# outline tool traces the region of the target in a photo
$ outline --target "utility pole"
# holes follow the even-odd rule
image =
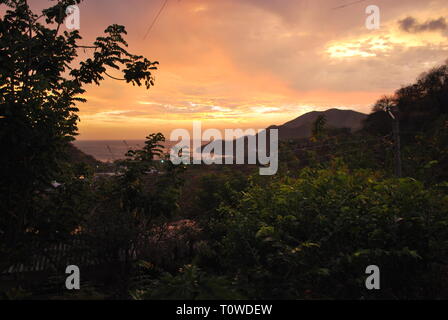
[[[388,113],[391,117],[393,121],[393,126],[394,148],[394,163],[395,173],[396,177],[401,178],[402,176],[402,172],[401,151],[400,130],[399,122],[399,118],[392,113],[390,109],[387,109]]]

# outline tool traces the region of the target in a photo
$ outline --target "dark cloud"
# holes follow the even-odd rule
[[[437,19],[428,20],[424,23],[420,23],[413,17],[410,16],[406,18],[398,21],[400,27],[403,31],[411,33],[415,33],[427,31],[443,31],[448,30],[448,25],[446,20],[443,16]]]

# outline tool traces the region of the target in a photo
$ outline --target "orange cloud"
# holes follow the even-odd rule
[[[444,60],[448,52],[447,36],[440,34],[407,34],[399,29],[398,21],[410,14],[421,21],[447,14],[444,1],[432,1],[430,5],[414,0],[404,2],[378,0],[383,22],[379,31],[369,31],[364,26],[365,16],[363,4],[336,10],[330,10],[341,3],[337,0],[284,0],[275,2],[271,0],[192,0],[170,1],[147,37],[143,38],[163,2],[134,0],[132,4],[118,0],[96,1],[87,0],[81,5],[82,33],[87,43],[113,22],[127,25],[130,51],[142,54],[160,63],[155,86],[149,90],[108,79],[99,86],[88,86],[86,96],[88,102],[79,106],[81,121],[79,125],[81,139],[141,139],[150,132],[160,131],[167,134],[173,129],[182,127],[190,128],[192,120],[203,120],[204,127],[229,128],[261,128],[274,124],[281,124],[306,112],[336,107],[368,112],[377,98],[413,80],[419,73]]]

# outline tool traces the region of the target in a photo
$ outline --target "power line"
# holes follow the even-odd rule
[[[107,144],[106,146],[112,157],[112,160],[115,161],[115,157],[109,145]]]
[[[359,3],[366,1],[367,0],[359,0],[357,1],[356,1],[342,5],[332,8],[334,10],[343,8]]]
[[[146,38],[154,26],[158,19],[161,14],[165,8],[168,2],[168,0],[164,0],[164,1],[160,9],[156,15],[148,29],[143,38],[143,39],[147,39]]]

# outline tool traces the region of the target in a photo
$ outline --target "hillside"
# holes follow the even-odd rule
[[[368,115],[351,110],[330,109],[325,111],[313,111],[300,116],[279,126],[273,125],[265,129],[267,130],[274,129],[278,129],[279,138],[280,140],[291,139],[306,139],[310,137],[313,123],[320,115],[325,115],[326,119],[327,119],[326,128],[333,129],[348,128],[353,132],[359,130],[363,127],[363,122],[367,117]],[[244,145],[247,155],[247,136],[238,139],[245,139]],[[225,142],[222,140],[222,149],[225,153]],[[233,144],[234,155],[236,151],[236,143]],[[200,147],[201,151],[208,143]],[[269,149],[269,142],[268,144],[268,151]],[[269,134],[267,138],[269,140]]]
[[[279,126],[272,125],[267,129],[279,129],[279,139],[295,139],[308,138],[311,134],[312,123],[321,115],[325,115],[327,122],[326,126],[329,128],[349,128],[353,132],[361,129],[362,123],[367,117],[368,115],[351,110],[330,109],[322,112],[316,111],[310,112],[298,117]]]
[[[83,152],[73,144],[69,143],[67,146],[67,152],[68,160],[69,162],[74,164],[83,163],[88,165],[95,166],[99,165],[101,162],[94,158],[94,157]]]

